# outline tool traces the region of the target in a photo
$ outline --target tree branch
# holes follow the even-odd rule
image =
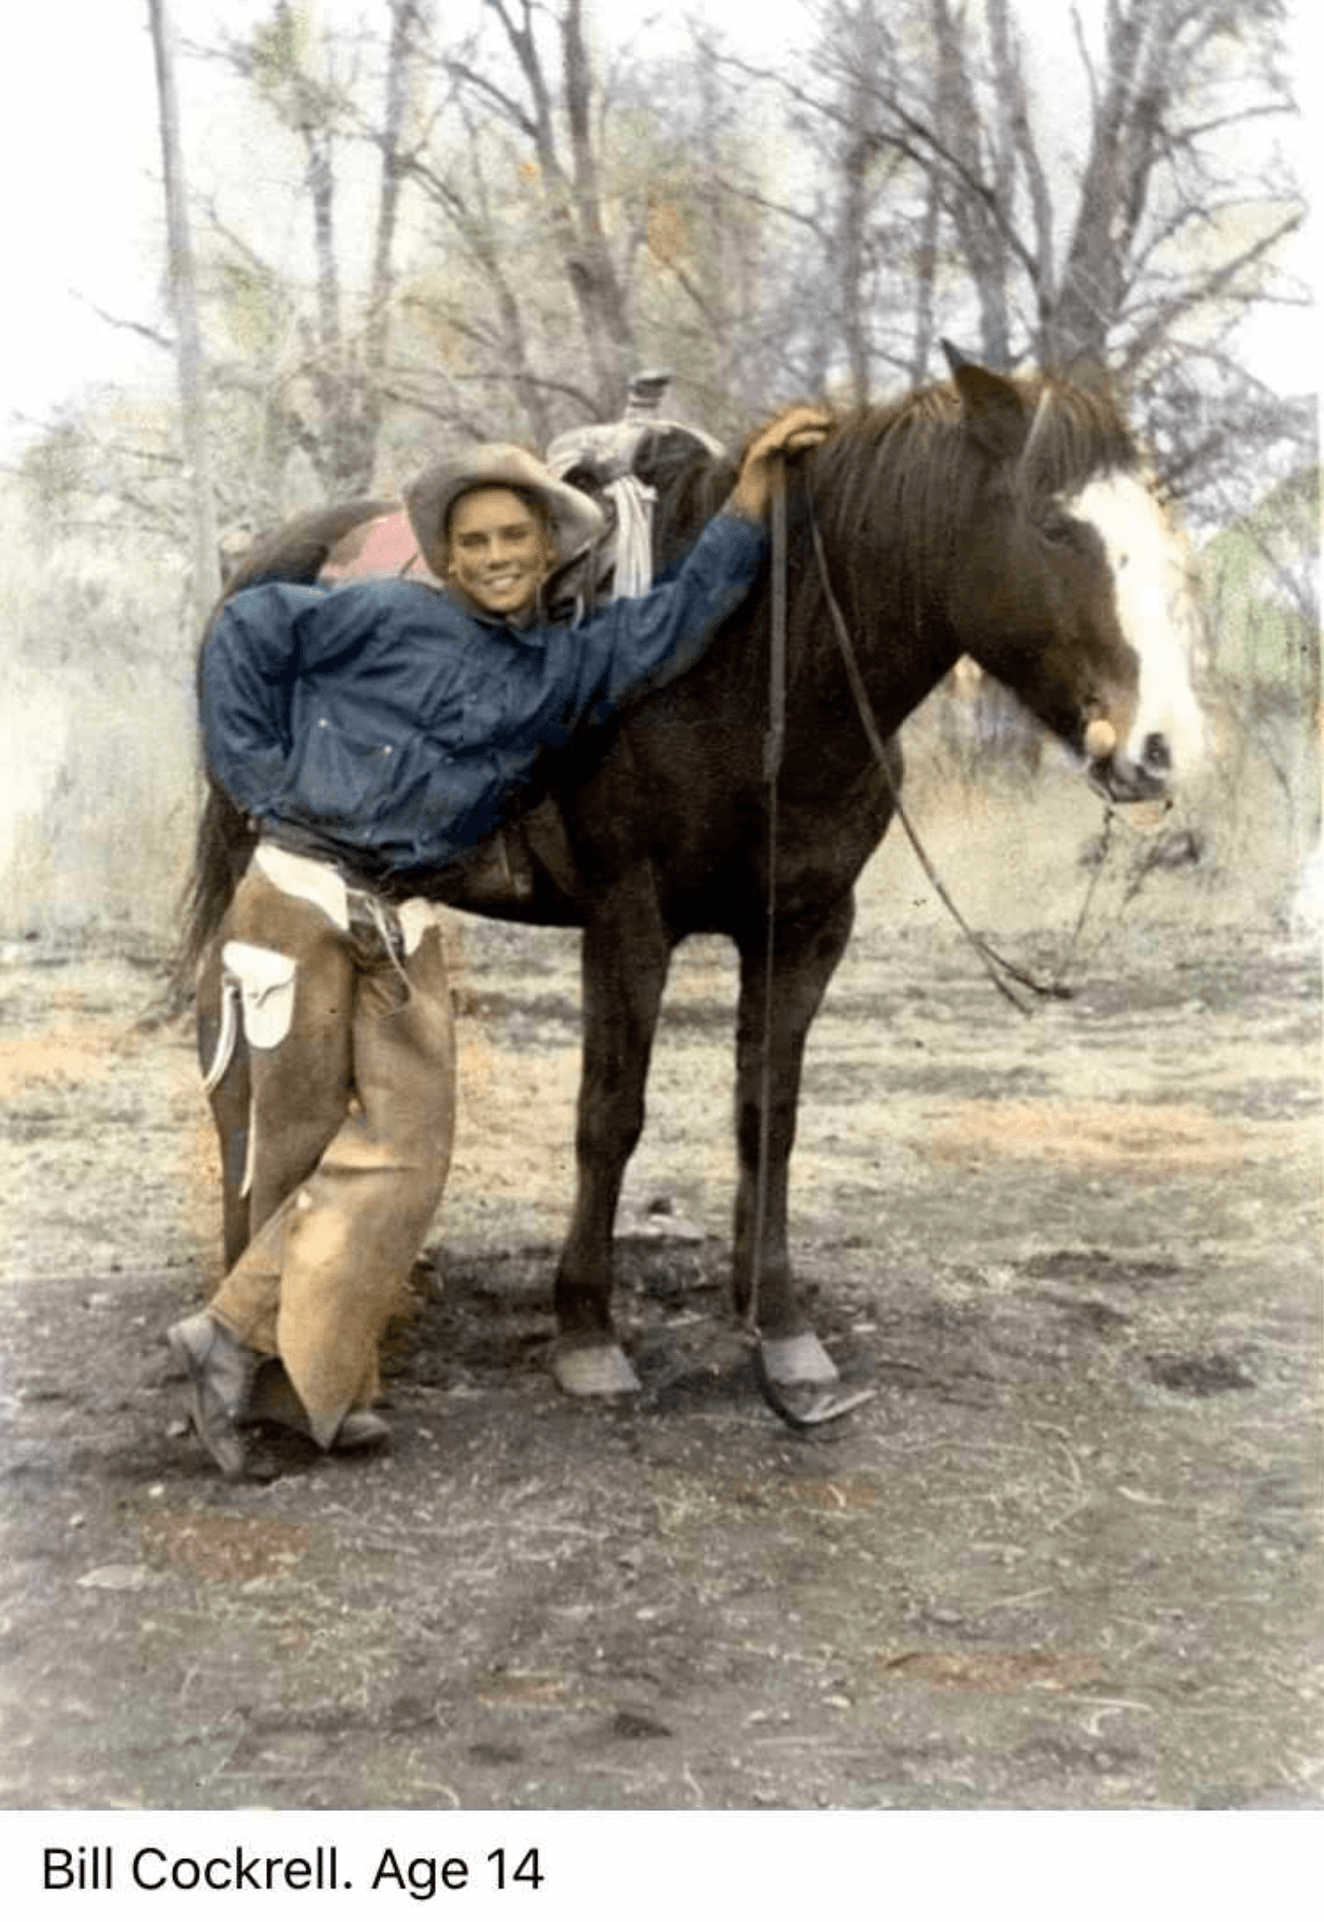
[[[1277,228],[1183,289],[1182,294],[1161,306],[1150,324],[1135,335],[1127,347],[1122,366],[1128,372],[1142,363],[1181,314],[1218,298],[1227,298],[1230,284],[1246,269],[1278,245],[1303,224],[1303,209],[1283,221]]]
[[[138,321],[112,314],[83,294],[75,292],[73,297],[92,312],[99,319],[115,329],[133,333],[147,340],[150,344],[172,354],[176,351],[173,337],[163,333],[160,329]]]

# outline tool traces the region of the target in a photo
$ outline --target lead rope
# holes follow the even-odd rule
[[[1097,856],[1079,913],[1058,972],[1059,981],[1064,979],[1067,967],[1074,955],[1085,925],[1097,889],[1109,857],[1115,816],[1114,808],[1110,802],[1105,808],[1103,824]]]
[[[751,1273],[745,1324],[757,1337],[760,1280],[766,1231],[771,1112],[771,1066],[773,1019],[773,979],[777,901],[777,857],[779,841],[779,773],[784,750],[786,683],[787,595],[787,528],[784,466],[779,459],[771,469],[771,612],[769,674],[769,717],[764,746],[763,775],[767,793],[767,863],[765,931],[765,972],[759,1095],[759,1117],[753,1230],[751,1240]]]
[[[831,585],[819,527],[810,496],[809,503],[809,525],[824,593],[859,716],[871,749],[882,772],[893,807],[928,881],[974,950],[995,988],[1018,1011],[1029,1016],[1034,1010],[1034,1003],[1025,1001],[1009,983],[1014,981],[1040,998],[1069,999],[1073,997],[1063,978],[1070,951],[1059,968],[1056,980],[1046,982],[1016,966],[967,923],[938,874],[911,821],[891,771],[847,625]],[[1093,890],[1092,885],[1072,940],[1072,947],[1079,935]]]

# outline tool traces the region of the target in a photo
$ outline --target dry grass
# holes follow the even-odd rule
[[[181,580],[141,561],[136,564],[96,533],[71,536],[37,556],[12,504],[3,510],[4,551],[14,557],[0,587],[0,668],[6,693],[0,735],[0,926],[11,929],[104,926],[163,932],[172,926],[191,841],[195,791],[191,682],[193,646]]]

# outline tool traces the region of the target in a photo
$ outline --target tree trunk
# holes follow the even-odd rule
[[[385,405],[384,389],[395,288],[394,254],[400,195],[405,173],[402,145],[409,94],[409,74],[416,47],[416,30],[422,26],[424,11],[418,0],[389,0],[392,22],[387,69],[384,117],[380,140],[381,173],[368,310],[365,333],[362,390],[354,410],[355,471],[353,492],[365,491],[371,486]]]
[[[924,184],[924,208],[916,251],[915,272],[915,299],[913,341],[910,365],[910,385],[918,387],[929,377],[931,357],[936,336],[935,303],[938,246],[941,228],[941,196],[936,173],[929,171]]]
[[[982,357],[991,368],[1007,370],[1011,361],[1008,246],[1001,222],[1006,211],[998,201],[998,182],[1005,167],[997,129],[985,123],[980,113],[969,66],[968,29],[963,10],[955,15],[946,0],[932,0],[931,22],[937,55],[936,118],[942,144],[958,159],[964,178],[950,195],[947,212],[970,265],[980,312]],[[987,179],[980,136],[996,167],[993,180]],[[965,183],[979,181],[982,192],[971,192]]]
[[[1150,181],[1174,77],[1169,61],[1177,18],[1171,0],[1118,0],[1109,13],[1108,70],[1103,96],[1096,110],[1076,221],[1066,257],[1054,318],[1052,359],[1083,377],[1103,367],[1110,336],[1121,309],[1135,238],[1148,197]]]
[[[192,597],[199,630],[206,620],[221,588],[206,416],[203,360],[197,310],[196,281],[180,139],[178,102],[173,64],[173,38],[167,12],[167,0],[147,0],[155,59],[166,210],[168,279],[176,332],[177,377],[186,468],[190,483],[193,528]]]
[[[608,245],[601,203],[601,186],[592,135],[592,64],[586,37],[581,0],[567,0],[558,17],[565,113],[570,135],[571,168],[564,165],[556,134],[552,94],[534,35],[532,0],[520,0],[523,20],[517,21],[501,0],[487,0],[497,14],[525,78],[531,105],[523,126],[533,137],[553,232],[565,275],[579,314],[592,372],[595,401],[602,419],[612,418],[621,406],[636,352],[624,294]]]

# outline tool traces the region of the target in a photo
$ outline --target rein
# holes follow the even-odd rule
[[[769,684],[769,718],[764,747],[763,774],[768,791],[767,814],[768,869],[765,924],[765,980],[761,1054],[756,1175],[749,1297],[744,1319],[748,1329],[757,1335],[758,1295],[766,1228],[771,1110],[771,1067],[773,1012],[773,976],[777,906],[778,794],[785,733],[788,563],[784,465],[779,460],[772,469],[771,520],[771,606]],[[761,1369],[759,1386],[767,1393],[772,1384]]]
[[[749,1293],[742,1326],[752,1338],[752,1368],[760,1394],[776,1415],[797,1434],[809,1435],[871,1399],[875,1390],[821,1389],[803,1409],[793,1406],[769,1373],[758,1332],[759,1287],[766,1231],[772,1088],[773,978],[777,905],[776,880],[779,824],[778,811],[779,776],[785,740],[788,566],[787,521],[784,462],[776,462],[771,471],[771,601],[768,729],[765,737],[763,771],[768,792],[767,831],[768,874],[766,895],[764,1000],[759,1091],[759,1119]]]
[[[819,527],[811,495],[809,499],[809,524],[822,586],[849,682],[866,738],[882,773],[895,812],[928,881],[970,945],[997,991],[1022,1014],[1034,1013],[1034,1003],[1017,994],[1013,982],[1042,999],[1072,999],[1072,992],[1061,978],[1065,970],[1065,960],[1056,980],[1048,983],[1022,969],[1001,954],[966,921],[937,872],[911,820],[887,760],[885,746],[876,721],[851,636],[830,579]]]

